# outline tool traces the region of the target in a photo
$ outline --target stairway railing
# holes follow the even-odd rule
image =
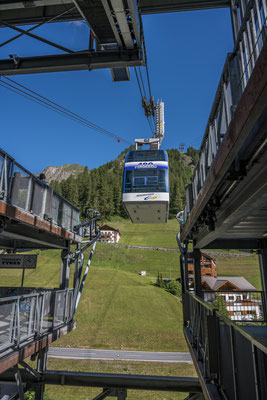
[[[183,295],[185,323],[184,333],[189,344],[193,358],[197,364],[206,383],[213,383],[224,394],[223,398],[232,399],[265,399],[267,392],[266,380],[263,378],[266,373],[267,352],[266,341],[267,332],[264,324],[250,324],[240,326],[229,318],[225,317],[214,307],[192,293],[187,292]]]
[[[41,292],[3,298],[0,299],[0,354],[8,349],[12,347],[16,348],[31,338],[37,338],[67,323],[72,319],[73,297],[73,289],[67,289],[65,290],[46,290]]]

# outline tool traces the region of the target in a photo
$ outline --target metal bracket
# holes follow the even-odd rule
[[[107,397],[116,397],[117,399],[118,400],[125,400],[127,397],[127,390],[122,388],[123,389],[104,388],[102,392],[93,399],[94,400],[101,400],[106,398]]]
[[[21,376],[20,371],[17,364],[14,368],[15,372],[15,379],[18,390],[20,400],[24,400],[24,391]]]
[[[25,361],[20,361],[19,364],[30,374],[38,381],[42,380],[41,379],[41,374],[35,370],[30,367]]]

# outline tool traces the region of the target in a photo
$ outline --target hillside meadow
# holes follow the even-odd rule
[[[167,248],[178,249],[176,238],[177,233],[179,230],[179,226],[178,221],[174,218],[169,220],[167,224],[134,224],[128,219],[118,218],[111,219],[111,220],[104,223],[113,227],[118,228],[121,234],[120,244],[137,245],[163,248]]]

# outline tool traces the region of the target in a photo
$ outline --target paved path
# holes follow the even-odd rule
[[[138,351],[107,350],[89,349],[65,348],[49,347],[48,357],[62,358],[73,359],[83,359],[106,360],[117,360],[136,361],[159,362],[188,363],[192,363],[191,357],[189,353],[181,352],[160,352]]]

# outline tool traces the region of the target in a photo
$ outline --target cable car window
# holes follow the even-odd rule
[[[144,177],[135,177],[134,180],[134,186],[140,186],[145,185],[145,182],[146,178]]]
[[[153,192],[157,191],[158,192],[166,192],[168,185],[168,175],[167,170],[163,169],[141,169],[137,170],[126,170],[125,177],[124,189],[124,193],[132,193]]]
[[[126,162],[130,162],[147,161],[167,161],[166,159],[165,152],[162,150],[147,150],[141,151],[143,150],[139,150],[137,151],[130,151],[128,154]]]
[[[154,177],[147,177],[146,180],[146,185],[157,185],[158,183],[158,177],[156,176],[152,176]]]

